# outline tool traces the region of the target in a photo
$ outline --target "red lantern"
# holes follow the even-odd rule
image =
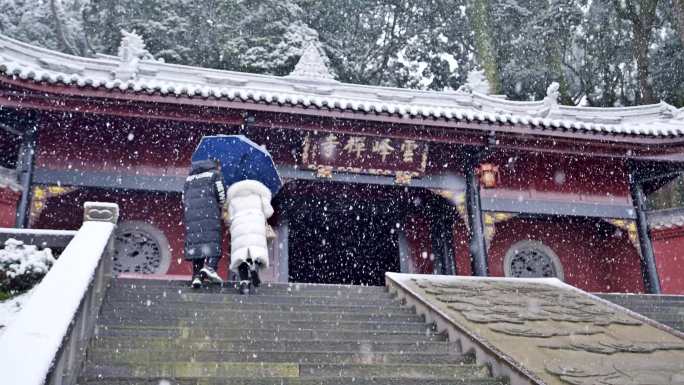
[[[485,163],[480,165],[477,169],[477,174],[479,178],[481,186],[485,188],[495,188],[499,180],[499,167],[490,163]]]

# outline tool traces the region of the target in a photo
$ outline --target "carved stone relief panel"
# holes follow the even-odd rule
[[[461,329],[514,360],[548,384],[573,384],[577,385],[600,384],[649,384],[653,385],[684,384],[684,340],[679,335],[631,313],[624,309],[566,285],[555,279],[525,279],[430,276],[392,274],[389,279],[402,281],[402,285],[448,317],[455,327]]]

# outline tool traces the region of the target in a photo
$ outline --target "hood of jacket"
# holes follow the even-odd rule
[[[227,193],[227,197],[229,200],[238,197],[256,194],[270,202],[272,196],[271,192],[265,185],[258,181],[254,180],[243,180],[235,183],[230,186]]]

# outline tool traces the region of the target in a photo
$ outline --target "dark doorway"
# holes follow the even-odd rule
[[[299,198],[292,208],[289,217],[289,281],[334,284],[384,285],[384,273],[390,271],[398,272],[400,268],[398,235],[405,204],[400,196],[373,186],[361,188],[357,185],[353,191],[349,191],[347,186],[340,186],[334,191],[328,191]]]

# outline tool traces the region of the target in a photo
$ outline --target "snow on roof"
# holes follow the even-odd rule
[[[15,170],[2,167],[0,167],[0,189],[7,188],[12,190],[16,192],[22,190],[22,186],[18,183],[17,174]]]
[[[214,98],[235,101],[253,101],[281,105],[286,104],[306,107],[333,108],[358,112],[370,112],[394,114],[407,119],[419,117],[524,125],[543,134],[545,130],[567,130],[604,135],[635,135],[653,137],[684,136],[684,109],[678,109],[664,102],[645,106],[605,108],[561,106],[557,102],[557,88],[552,84],[545,99],[541,101],[512,101],[471,91],[429,91],[349,84],[335,81],[316,48],[310,45],[291,74],[283,77],[235,72],[164,63],[155,60],[143,49],[141,44],[130,44],[119,52],[121,56],[101,55],[91,58],[69,55],[31,45],[0,35],[0,73],[22,79],[82,87],[196,98]]]
[[[670,209],[654,211],[648,214],[648,223],[650,228],[656,230],[663,230],[679,228],[684,228],[684,208],[676,208],[674,209]]]

